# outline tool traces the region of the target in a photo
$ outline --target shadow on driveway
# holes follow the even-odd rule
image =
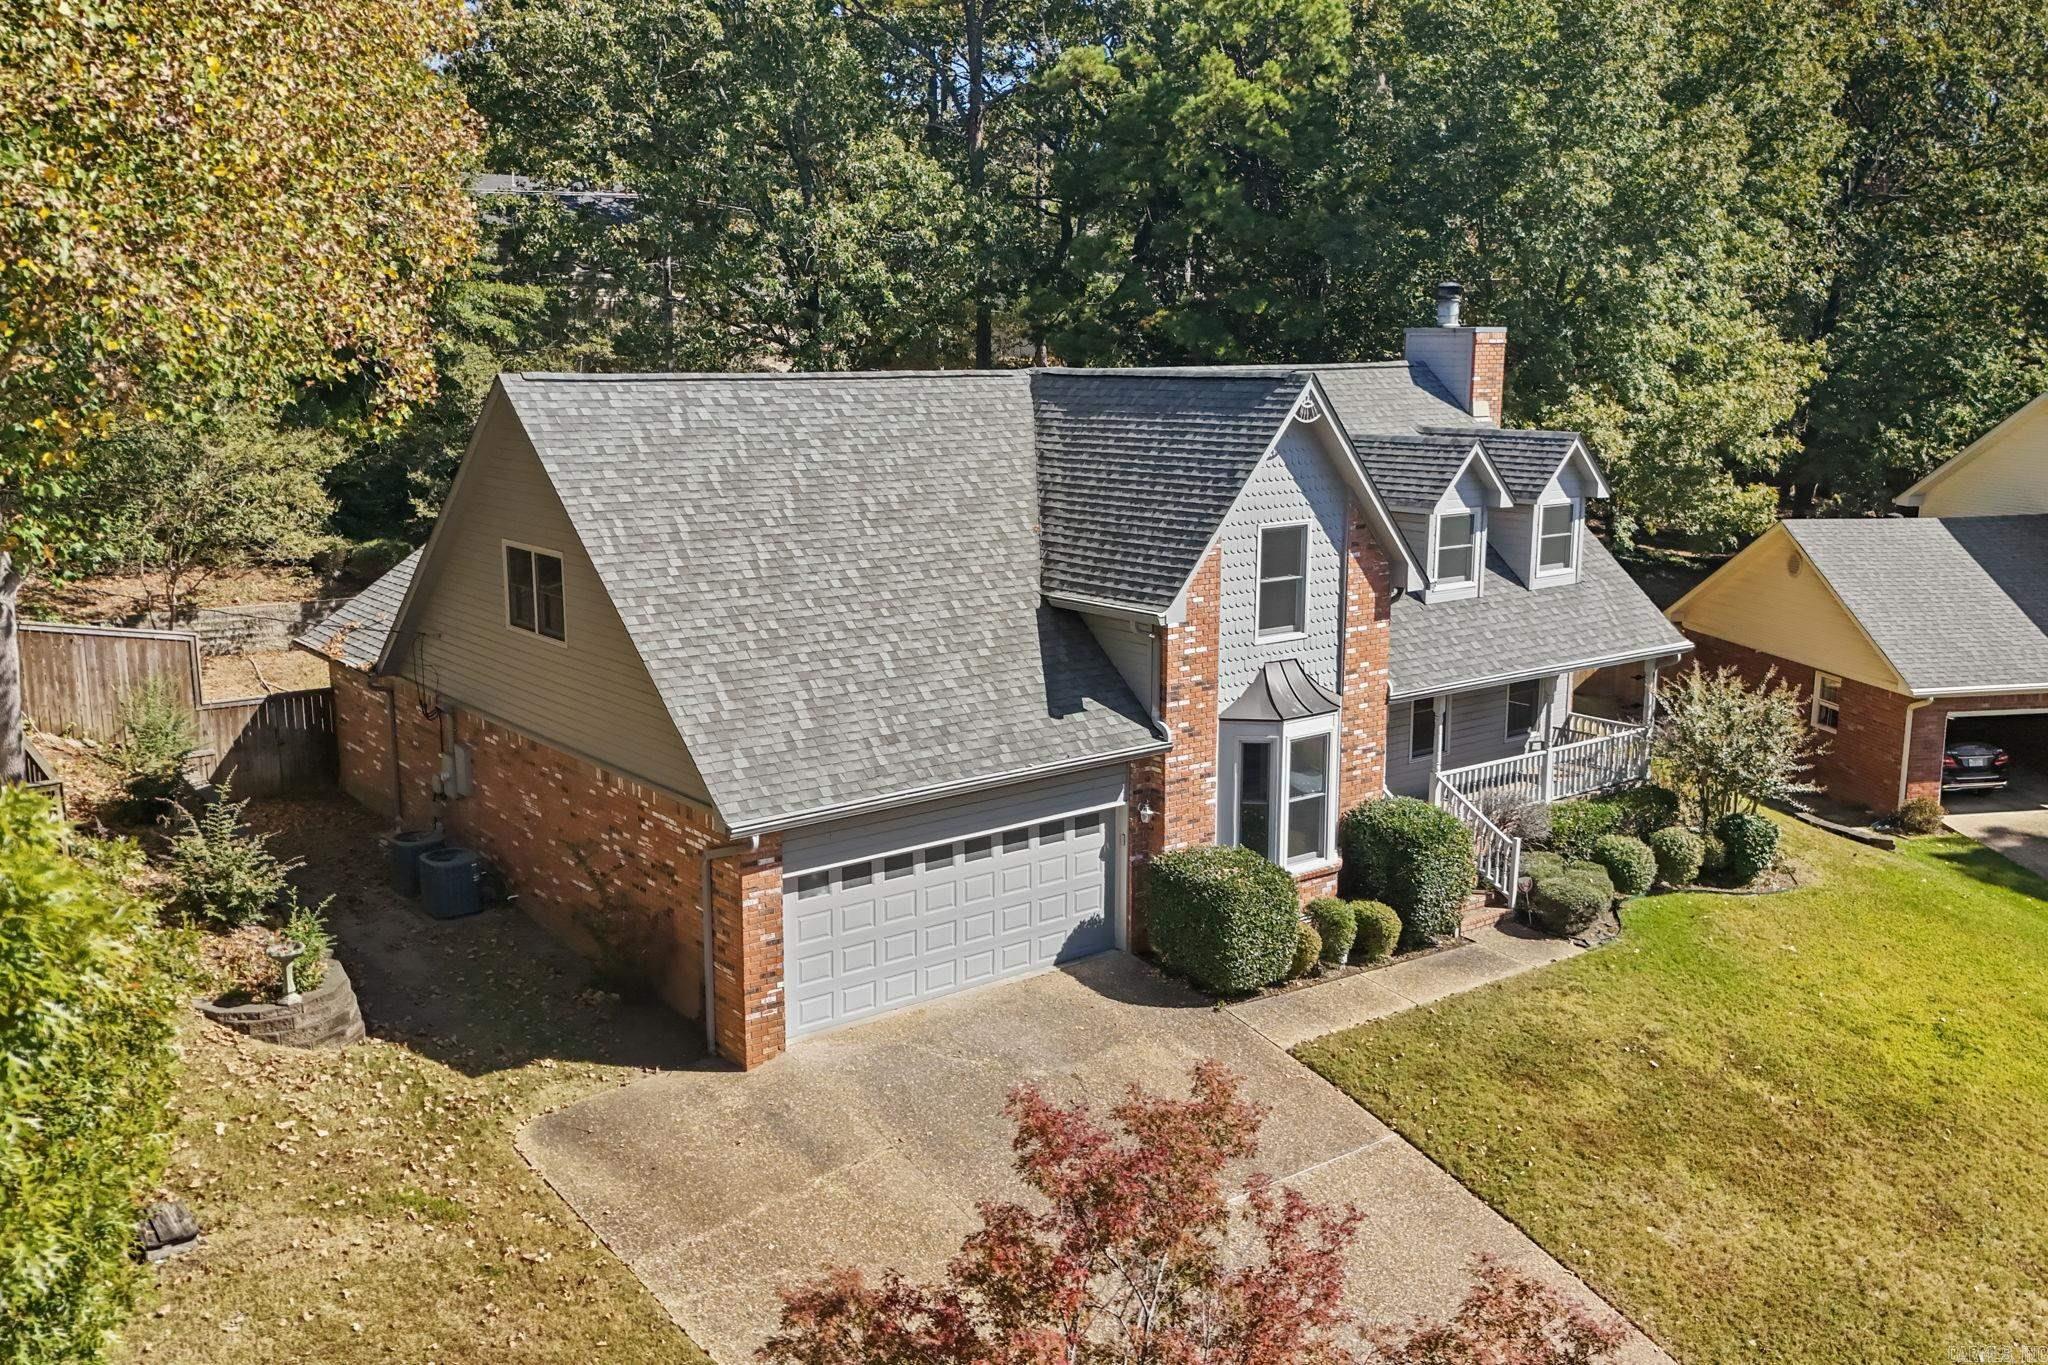
[[[385,825],[353,802],[336,796],[301,800],[273,799],[251,802],[247,814],[254,829],[275,833],[270,848],[281,856],[305,860],[294,878],[308,904],[332,896],[327,915],[372,1035],[404,1045],[470,1076],[479,1076],[545,1059],[670,1070],[697,1064],[704,1052],[697,1028],[657,1002],[622,1001],[593,988],[589,964],[514,907],[492,907],[476,917],[438,921],[389,888],[379,840]]]

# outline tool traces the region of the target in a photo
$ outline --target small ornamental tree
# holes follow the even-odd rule
[[[941,1283],[918,1286],[891,1272],[877,1282],[844,1267],[784,1293],[780,1327],[757,1354],[767,1365],[1054,1365],[1240,1365],[1365,1365],[1374,1360],[1404,1365],[1590,1365],[1621,1339],[1619,1326],[1603,1324],[1538,1284],[1481,1262],[1478,1283],[1453,1320],[1374,1331],[1372,1354],[1359,1353],[1366,1332],[1343,1302],[1345,1259],[1361,1221],[1355,1209],[1322,1207],[1257,1176],[1235,1206],[1225,1188],[1225,1166],[1255,1156],[1263,1109],[1242,1097],[1237,1077],[1212,1059],[1196,1066],[1189,1099],[1168,1099],[1135,1089],[1111,1111],[1119,1136],[1083,1107],[1060,1106],[1029,1084],[1013,1091],[1005,1109],[1015,1124],[1016,1170],[1044,1202],[1040,1208],[991,1201],[981,1205],[982,1227],[966,1239]],[[1258,1248],[1250,1254],[1223,1254],[1233,1217],[1252,1227]]]
[[[1734,811],[1753,811],[1759,803],[1816,789],[1802,778],[1815,745],[1797,691],[1770,670],[1754,688],[1729,668],[1712,672],[1693,668],[1676,677],[1660,699],[1661,716],[1655,738],[1657,756],[1668,768],[1702,835],[1711,831],[1718,820]]]

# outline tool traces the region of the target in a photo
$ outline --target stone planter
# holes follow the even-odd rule
[[[329,958],[319,987],[303,993],[299,1003],[258,1002],[226,1004],[213,1001],[198,1001],[199,1011],[211,1020],[250,1037],[276,1044],[306,1048],[343,1047],[366,1036],[359,1005],[346,971],[338,961]]]

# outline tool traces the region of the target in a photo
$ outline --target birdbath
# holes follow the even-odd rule
[[[294,980],[294,965],[296,958],[304,952],[303,945],[291,940],[283,940],[266,948],[267,956],[283,965],[284,993],[280,1002],[286,1005],[297,1005],[301,999]]]

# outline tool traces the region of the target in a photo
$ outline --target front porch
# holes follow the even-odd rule
[[[1611,669],[1522,680],[1497,687],[1411,699],[1406,706],[1406,725],[1393,725],[1395,761],[1389,763],[1389,790],[1425,798],[1454,814],[1473,834],[1480,877],[1487,886],[1513,901],[1520,871],[1521,840],[1502,828],[1506,813],[1520,807],[1594,795],[1637,785],[1649,776],[1657,665],[1651,660],[1631,662],[1624,671]],[[1579,711],[1573,703],[1582,694],[1603,710],[1616,709],[1629,720]]]

